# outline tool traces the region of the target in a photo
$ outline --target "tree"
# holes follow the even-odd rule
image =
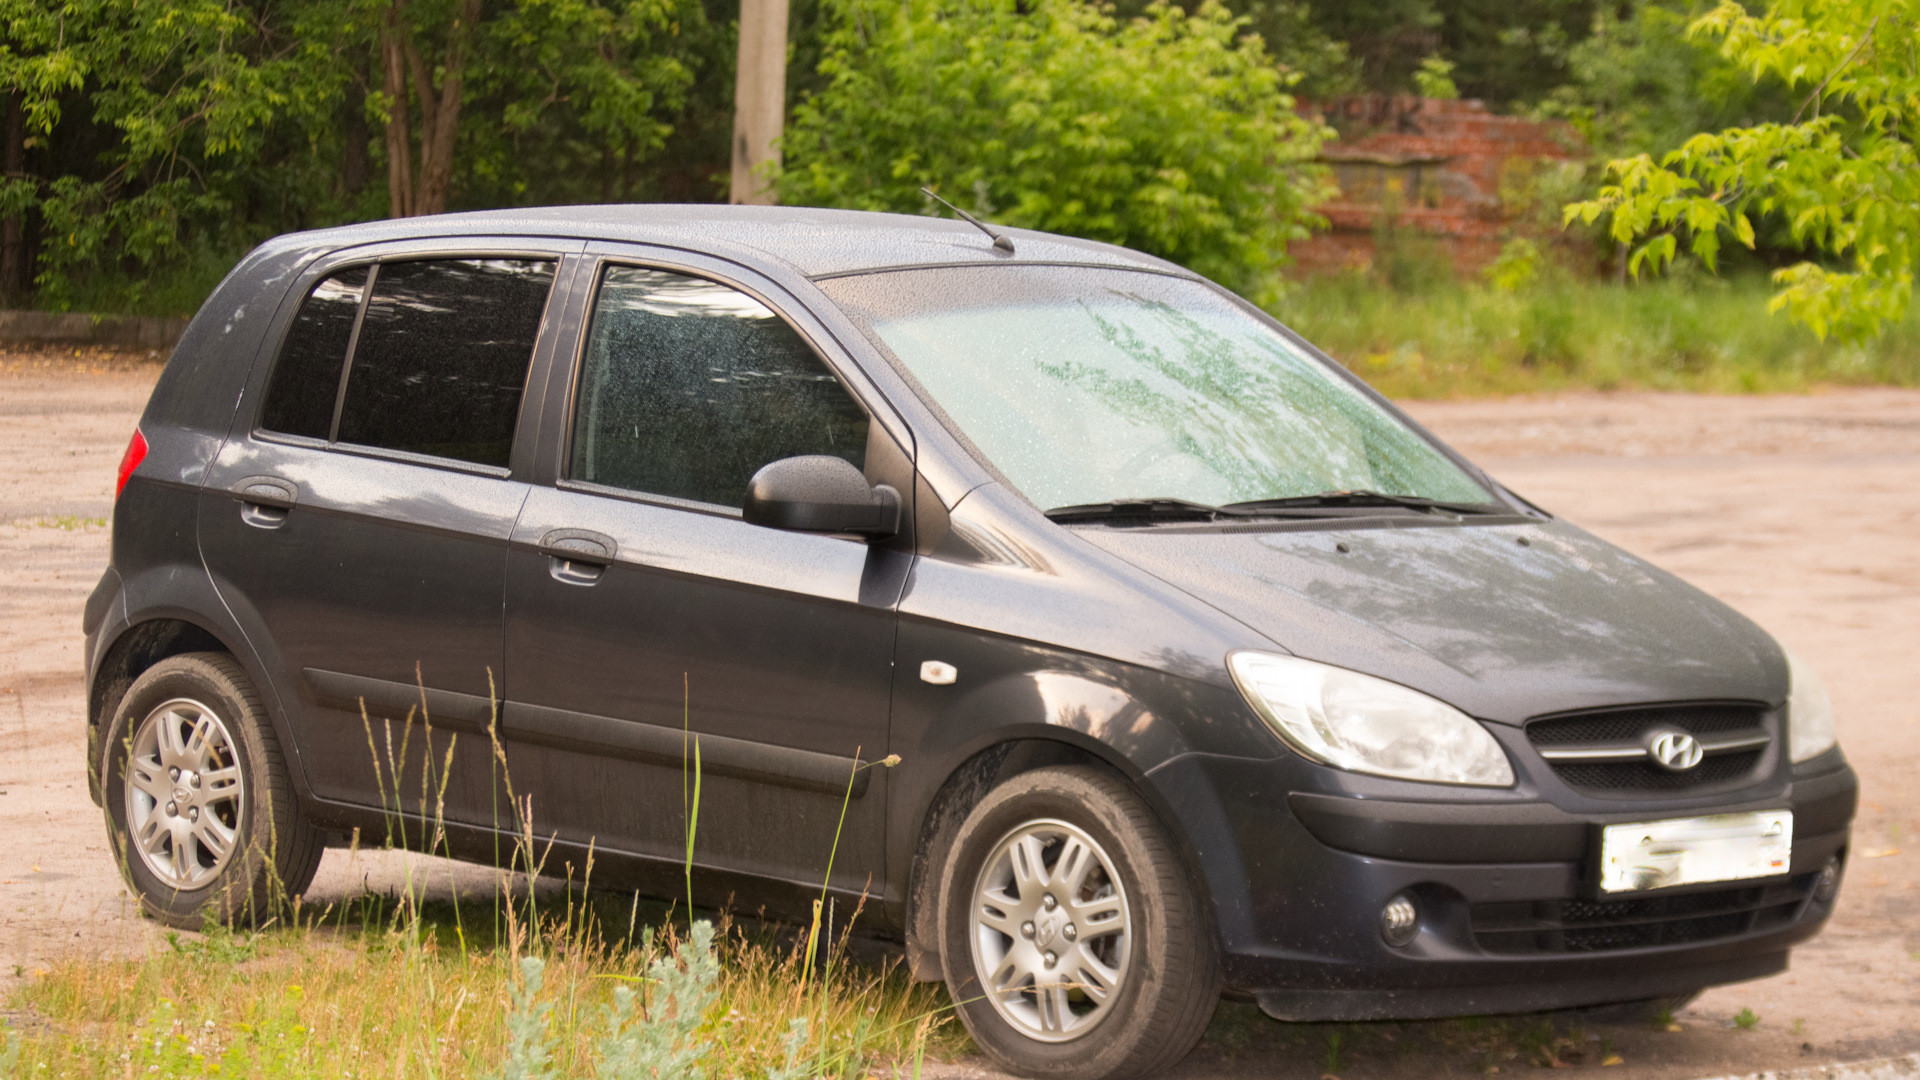
[[[700,17],[700,8],[673,0],[520,0],[483,6],[478,0],[383,0],[379,14],[379,44],[383,85],[369,106],[383,118],[391,216],[440,213],[452,205],[457,159],[463,151],[489,174],[492,201],[516,202],[515,177],[524,182],[534,160],[610,176],[661,147],[671,128],[660,116],[677,106],[691,77],[687,67],[660,39],[678,37],[681,20]],[[463,124],[463,116],[476,112],[481,121]]]
[[[1625,9],[1597,14],[1588,37],[1567,50],[1568,81],[1535,106],[1539,114],[1570,121],[1592,149],[1609,156],[1667,152],[1697,132],[1790,118],[1798,102],[1775,79],[1756,83],[1744,69],[1720,54],[1716,43],[1687,33],[1687,27],[1709,7],[1698,0],[1636,0]]]
[[[1243,290],[1262,288],[1292,240],[1305,237],[1312,206],[1326,195],[1322,173],[1310,164],[1327,132],[1295,111],[1284,74],[1240,21],[1209,0],[1191,15],[1163,2],[1125,23],[1080,0],[836,0],[838,19],[820,68],[828,84],[799,104],[784,144],[786,166],[778,181],[782,201],[925,214],[924,184],[999,222],[1106,240],[1150,251]]]
[[[1920,0],[1776,0],[1764,14],[1752,15],[1732,0],[1694,21],[1690,33],[1720,38],[1721,52],[1757,81],[1776,79],[1801,99],[1792,119],[1698,134],[1657,160],[1645,153],[1611,162],[1599,197],[1567,206],[1565,220],[1592,223],[1604,217],[1615,240],[1636,245],[1628,263],[1635,274],[1644,265],[1656,272],[1674,261],[1683,235],[1691,255],[1713,269],[1725,234],[1749,248],[1755,244],[1754,215],[1777,214],[1788,224],[1793,239],[1830,261],[1805,260],[1777,271],[1770,311],[1783,311],[1821,337],[1863,338],[1904,314],[1912,299],[1916,258],[1920,258],[1920,165],[1914,145],[1920,127]]]
[[[376,216],[429,213],[459,206],[466,188],[481,206],[590,195],[580,189],[659,149],[689,73],[675,52],[683,20],[704,21],[698,5],[679,0],[226,0],[0,0],[0,90],[12,94],[22,136],[0,187],[0,249],[25,219],[37,223],[39,302],[60,308],[84,301],[110,308],[189,309],[243,250],[272,233]],[[385,164],[387,199],[359,190],[370,165]]]

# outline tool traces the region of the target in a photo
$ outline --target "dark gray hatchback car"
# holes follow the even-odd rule
[[[177,924],[255,916],[270,897],[304,890],[328,838],[384,826],[395,771],[369,747],[411,723],[402,777],[450,765],[436,803],[456,855],[493,860],[516,831],[494,738],[523,811],[579,866],[591,846],[596,881],[673,896],[682,887],[684,726],[698,739],[704,781],[693,873],[699,897],[805,916],[839,836],[828,889],[904,946],[917,976],[945,980],[977,1045],[1016,1072],[1085,1079],[1146,1075],[1187,1053],[1225,989],[1289,1021],[1416,1018],[1666,999],[1778,971],[1832,911],[1857,793],[1818,679],[1739,613],[1509,493],[1302,340],[1221,289],[1157,259],[1099,243],[922,218],[773,208],[593,207],[442,216],[283,236],[245,259],[195,318],[157,385],[121,470],[110,566],[85,609],[94,780],[128,881],[151,914]]]

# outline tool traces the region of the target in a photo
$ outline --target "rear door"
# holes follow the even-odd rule
[[[214,580],[272,673],[295,738],[294,749],[316,796],[485,824],[509,818],[486,735],[504,666],[502,600],[507,539],[529,489],[514,473],[514,449],[536,345],[561,263],[558,251],[507,245],[431,254],[408,249],[319,269],[291,319],[265,384],[262,406],[241,411],[252,419],[228,441],[208,475],[197,520],[201,549]]]
[[[532,794],[536,831],[678,864],[685,859],[693,743],[698,740],[701,786],[693,860],[721,872],[717,890],[739,874],[818,887],[838,837],[833,884],[851,893],[883,883],[884,771],[859,765],[885,757],[896,605],[910,560],[903,546],[772,530],[744,523],[739,510],[748,478],[770,460],[801,454],[832,454],[856,463],[876,482],[910,483],[910,456],[825,355],[831,344],[797,307],[717,273],[608,257],[580,280],[592,297],[578,363],[558,365],[550,399],[554,480],[531,491],[507,555],[507,730],[516,793]]]

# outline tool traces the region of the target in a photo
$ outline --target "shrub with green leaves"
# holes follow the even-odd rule
[[[1657,270],[1673,261],[1684,237],[1693,256],[1713,268],[1725,234],[1752,248],[1755,215],[1776,214],[1789,223],[1793,240],[1830,261],[1802,261],[1774,272],[1777,291],[1768,304],[1824,338],[1830,332],[1847,341],[1871,336],[1903,316],[1912,300],[1916,261],[1920,259],[1920,158],[1915,149],[1920,127],[1920,0],[1776,0],[1758,16],[1731,0],[1692,23],[1691,34],[1721,39],[1721,54],[1759,80],[1777,80],[1802,98],[1793,119],[1699,134],[1657,161],[1647,153],[1609,163],[1610,182],[1594,199],[1567,206],[1566,219],[1590,223],[1609,216],[1611,236],[1622,243],[1638,242],[1629,265]]]
[[[1311,164],[1329,130],[1295,112],[1288,74],[1272,61],[1260,39],[1214,0],[1206,0],[1191,14],[1162,0],[1125,23],[1081,0],[829,0],[836,23],[819,69],[828,85],[798,105],[783,147],[786,163],[777,183],[783,202],[914,213],[937,212],[919,190],[923,184],[978,215],[1003,223],[1110,241],[1158,254],[1245,292],[1259,287],[1314,219],[1309,209],[1328,194],[1321,170]]]

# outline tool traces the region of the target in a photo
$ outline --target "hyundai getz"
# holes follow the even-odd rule
[[[126,879],[149,913],[174,925],[257,917],[272,898],[303,891],[329,841],[384,833],[395,769],[369,747],[407,746],[406,789],[440,775],[432,800],[399,798],[399,813],[441,818],[452,854],[484,861],[510,849],[522,813],[598,883],[674,896],[684,887],[687,741],[697,738],[704,786],[692,863],[696,898],[804,917],[823,880],[837,907],[901,942],[914,975],[944,982],[980,1050],[1021,1075],[1100,1080],[1153,1074],[1191,1049],[1224,990],[1295,1022],[1440,1017],[1662,1000],[1778,971],[1833,910],[1857,792],[1817,676],[1731,608],[1510,492],[1269,316],[1182,268],[1120,247],[951,220],[805,209],[655,206],[560,208],[427,217],[284,236],[251,253],[211,296],[166,365],[121,466],[110,565],[85,608],[92,774]]]

